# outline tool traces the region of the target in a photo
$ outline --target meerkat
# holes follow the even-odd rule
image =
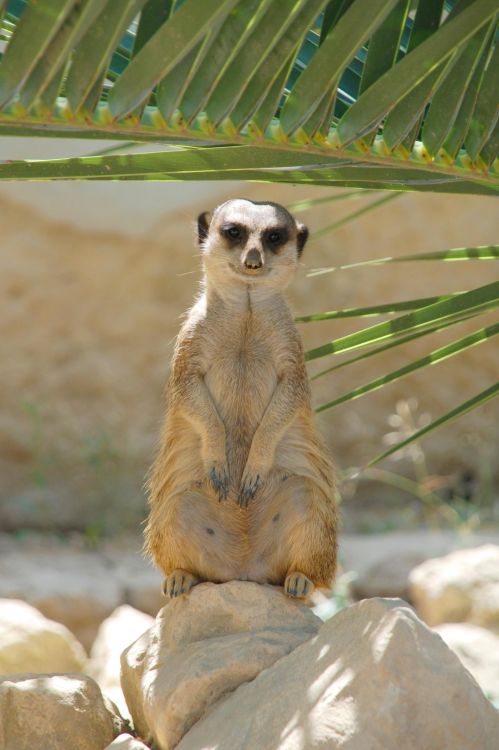
[[[309,385],[300,338],[283,292],[294,275],[308,235],[308,229],[279,204],[233,199],[198,217],[198,237],[202,252],[204,275],[201,294],[188,313],[177,339],[167,388],[167,410],[158,453],[149,482],[150,510],[145,534],[146,548],[166,577],[163,592],[171,598],[187,592],[201,581],[222,582],[234,579],[281,585],[289,597],[306,598],[315,587],[330,587],[335,573],[337,523],[333,465],[314,424]]]

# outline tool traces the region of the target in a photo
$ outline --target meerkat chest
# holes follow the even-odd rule
[[[213,377],[220,376],[235,384],[258,382],[263,387],[266,380],[270,377],[274,377],[278,368],[278,364],[276,348],[272,344],[273,337],[265,334],[254,327],[250,329],[232,330],[228,328],[221,330],[211,343],[207,371],[207,375]]]
[[[285,345],[278,332],[254,315],[238,320],[228,321],[217,329],[210,339],[205,380],[212,395],[221,413],[226,417],[247,418],[251,421],[260,419],[277,385],[281,350]]]

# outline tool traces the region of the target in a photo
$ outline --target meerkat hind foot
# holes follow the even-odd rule
[[[164,595],[169,598],[175,598],[190,591],[192,587],[199,583],[199,579],[191,573],[181,569],[176,569],[164,579],[162,590]]]
[[[312,593],[314,586],[313,582],[303,574],[295,571],[289,574],[286,578],[284,584],[284,593],[291,598],[305,598]]]

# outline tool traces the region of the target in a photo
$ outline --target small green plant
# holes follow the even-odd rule
[[[386,484],[415,497],[419,501],[425,522],[432,526],[444,526],[452,528],[460,533],[469,533],[475,530],[486,520],[493,520],[493,510],[490,469],[490,462],[486,460],[484,450],[479,450],[480,473],[477,478],[468,470],[447,475],[431,473],[429,469],[429,463],[422,444],[420,440],[406,441],[432,420],[428,413],[418,413],[418,402],[415,397],[397,402],[394,413],[389,416],[388,423],[392,429],[384,435],[383,442],[390,445],[406,444],[392,455],[393,460],[408,459],[412,467],[413,479],[393,471],[372,466],[364,469],[352,468],[344,473],[344,481],[356,483],[369,480]],[[480,442],[475,439],[477,449],[483,448]]]
[[[99,518],[86,525],[84,532],[84,538],[86,546],[90,548],[96,548],[105,536],[107,531],[107,524],[103,518]]]
[[[27,416],[30,424],[30,434],[29,443],[31,455],[31,461],[29,469],[29,475],[32,482],[39,488],[46,488],[47,484],[47,471],[54,461],[54,457],[53,452],[49,450],[46,444],[43,415],[40,406],[34,401],[27,400],[22,403],[22,409]]]
[[[340,574],[336,579],[333,590],[330,597],[322,596],[321,601],[313,607],[314,613],[324,621],[329,619],[338,612],[353,603],[353,599],[351,591],[351,585],[358,575],[353,571],[349,571]]]
[[[108,508],[111,503],[116,492],[116,483],[118,464],[118,454],[113,445],[110,436],[105,431],[101,430],[85,436],[83,442],[84,460],[89,469],[89,492],[99,500],[99,508]],[[86,525],[84,533],[85,539],[88,546],[95,547],[109,531],[109,525],[105,511]]]

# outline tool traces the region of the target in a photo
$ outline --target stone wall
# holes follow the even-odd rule
[[[102,529],[136,525],[145,515],[143,480],[153,456],[162,412],[162,391],[180,318],[196,293],[200,261],[193,237],[193,221],[198,212],[234,195],[283,202],[318,196],[327,191],[292,187],[216,183],[194,191],[190,184],[62,184],[15,185],[0,192],[0,297],[2,301],[0,344],[0,525],[6,529],[33,526],[64,529],[79,528],[98,534]],[[306,246],[302,266],[289,296],[297,314],[441,294],[485,284],[492,279],[494,263],[412,264],[346,271],[307,279],[310,268],[385,256],[479,244],[491,244],[497,240],[497,207],[491,198],[408,194]],[[356,401],[321,414],[318,421],[342,469],[359,465],[383,450],[382,436],[392,429],[386,421],[399,400],[416,396],[420,411],[437,417],[494,382],[499,364],[496,344],[489,342]],[[457,477],[465,469],[480,477],[489,467],[499,475],[492,467],[493,446],[498,444],[498,403],[492,402],[424,440],[430,471]],[[473,330],[471,321],[313,382],[314,402],[319,404]],[[370,322],[366,320],[314,323],[300,327],[307,349]],[[316,230],[362,203],[324,204],[300,217]],[[365,501],[389,497],[386,485],[363,485],[357,496]],[[388,461],[386,467],[410,472],[410,463]],[[311,373],[326,366],[328,359],[311,365]]]

